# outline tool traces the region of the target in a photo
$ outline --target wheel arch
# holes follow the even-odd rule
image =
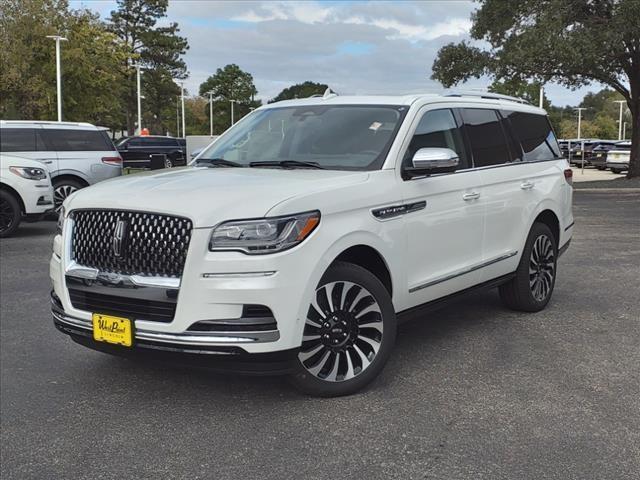
[[[542,223],[548,226],[554,235],[556,241],[556,245],[559,249],[560,245],[561,236],[560,229],[560,221],[558,215],[554,211],[549,208],[546,208],[539,213],[535,218],[533,223]]]
[[[0,190],[2,190],[9,193],[15,197],[20,207],[22,215],[23,214],[24,214],[26,210],[24,202],[22,198],[18,192],[12,187],[7,184],[3,183],[0,183]]]
[[[52,183],[62,180],[72,180],[76,181],[80,183],[85,187],[89,186],[90,184],[87,179],[80,175],[76,173],[58,173],[52,177]]]
[[[341,261],[352,263],[366,269],[381,281],[389,293],[390,297],[393,297],[393,283],[390,270],[385,259],[377,249],[365,244],[358,244],[345,249],[335,258],[331,264]]]

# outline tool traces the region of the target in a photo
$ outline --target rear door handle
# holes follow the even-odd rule
[[[524,190],[528,190],[532,189],[535,185],[534,183],[527,180],[528,181],[523,182],[520,187]]]
[[[474,200],[479,198],[480,197],[480,193],[478,192],[470,192],[472,193],[467,193],[463,195],[463,200],[468,201]]]

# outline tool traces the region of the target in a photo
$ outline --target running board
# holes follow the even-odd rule
[[[428,313],[440,309],[453,303],[461,297],[474,292],[493,289],[511,280],[516,276],[516,272],[510,273],[454,293],[449,295],[402,311],[397,313],[398,323],[404,323],[417,313]]]

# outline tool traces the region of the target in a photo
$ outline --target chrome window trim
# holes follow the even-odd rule
[[[419,284],[409,288],[409,294],[423,289],[455,278],[472,272],[512,257],[518,254],[518,251],[511,251],[492,259],[453,272],[421,284]]]

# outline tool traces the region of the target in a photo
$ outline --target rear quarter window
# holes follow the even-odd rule
[[[53,151],[110,151],[114,150],[113,144],[104,132],[97,130],[56,129],[43,129],[46,141]]]
[[[513,134],[522,147],[524,157],[524,161],[539,161],[555,159],[561,156],[557,139],[546,116],[542,115],[513,111],[507,111],[503,113],[509,121]]]

